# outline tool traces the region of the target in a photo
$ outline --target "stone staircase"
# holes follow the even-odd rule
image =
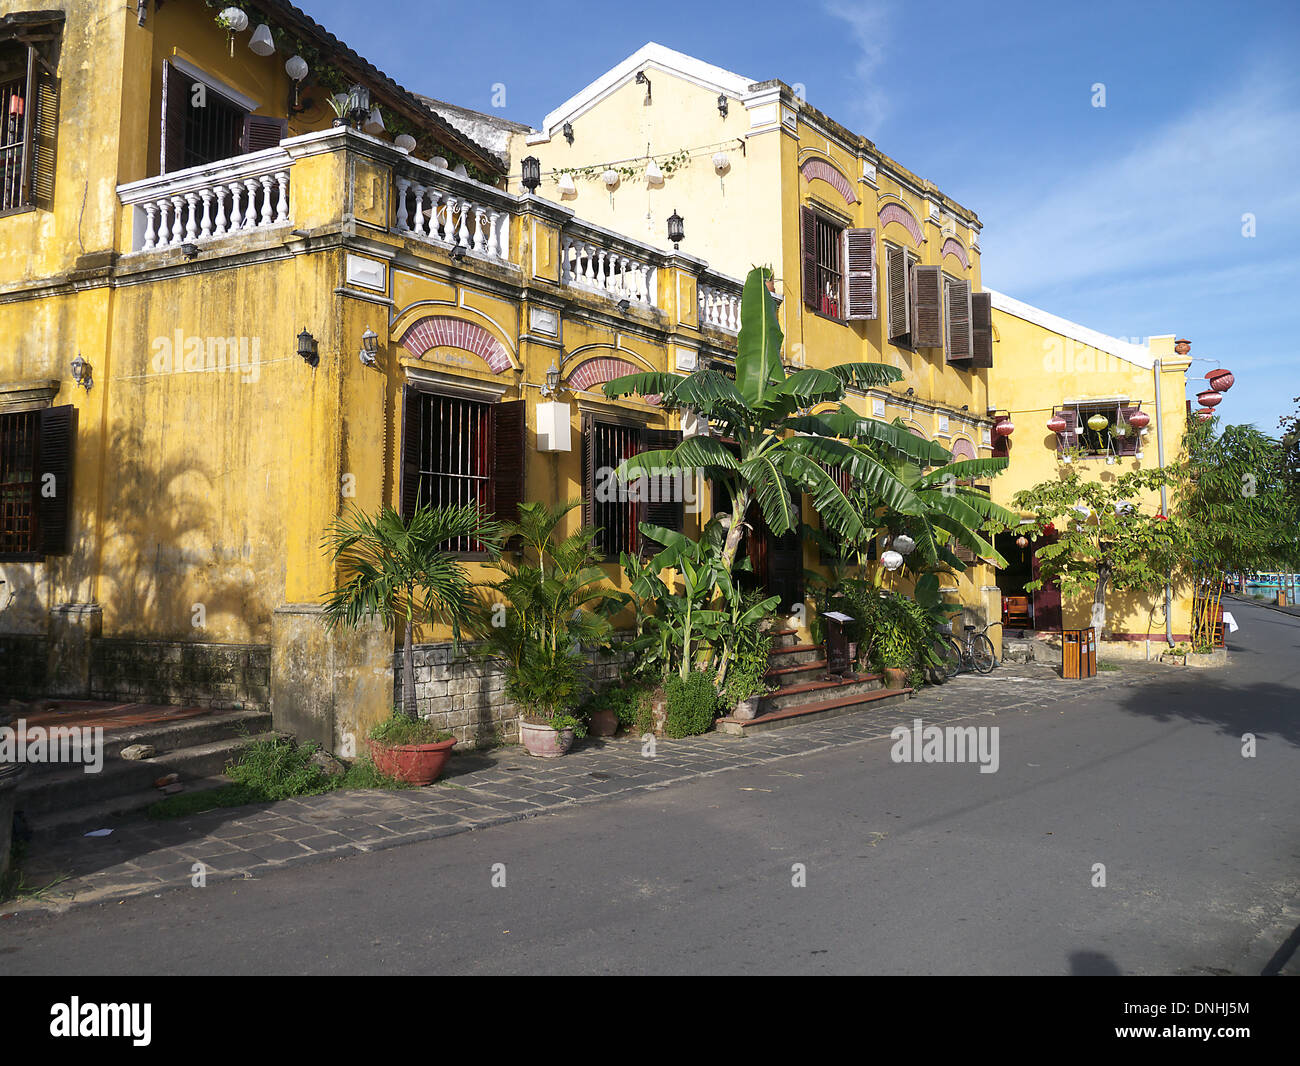
[[[109,723],[104,732],[102,769],[88,774],[82,765],[31,763],[16,792],[15,809],[21,811],[33,831],[40,832],[93,822],[111,825],[106,819],[147,807],[165,796],[155,782],[174,773],[186,793],[225,784],[224,768],[246,744],[270,736],[271,714],[259,710],[214,710],[187,713],[184,717],[121,727]],[[73,712],[60,717],[59,725],[93,727],[97,722],[95,715]],[[122,749],[139,744],[151,745],[158,752],[151,758],[133,760],[121,757]],[[49,725],[48,716],[43,714],[41,725]]]
[[[824,649],[821,645],[799,644],[796,630],[783,630],[775,632],[766,679],[776,689],[761,701],[758,716],[748,721],[727,716],[716,722],[717,731],[738,736],[750,735],[770,729],[852,713],[895,700],[906,700],[912,693],[912,688],[886,689],[884,675],[869,673],[850,674],[843,677],[828,677]]]

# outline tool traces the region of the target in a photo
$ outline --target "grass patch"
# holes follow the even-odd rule
[[[0,902],[7,902],[13,900],[40,900],[44,894],[57,885],[69,879],[68,875],[59,876],[49,883],[39,887],[28,885],[21,867],[26,855],[26,844],[15,840],[11,842],[10,857],[10,866],[4,878],[0,879]]]
[[[1105,662],[1098,662],[1097,666],[1098,672],[1117,672],[1121,670],[1120,666],[1113,663]]]
[[[400,789],[410,787],[380,773],[368,759],[357,759],[342,775],[332,776],[310,761],[320,746],[314,743],[298,745],[291,739],[277,737],[249,744],[225,770],[233,783],[213,789],[170,796],[150,806],[146,814],[153,819],[174,819],[212,810],[319,794],[339,789]]]

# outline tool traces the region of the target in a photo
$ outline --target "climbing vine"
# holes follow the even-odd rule
[[[622,179],[633,180],[643,175],[651,162],[655,161],[666,178],[689,164],[691,157],[690,150],[682,148],[671,154],[663,156],[647,156],[642,159],[617,163],[610,163],[577,168],[559,168],[551,173],[552,180],[557,182],[562,174],[567,173],[576,179],[595,180],[602,179],[605,171],[614,170]]]

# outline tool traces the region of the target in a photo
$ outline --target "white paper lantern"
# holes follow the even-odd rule
[[[619,182],[620,176],[617,170],[610,168],[604,171],[602,175],[602,179],[607,188],[612,190]]]
[[[264,23],[258,25],[254,31],[249,43],[249,49],[259,56],[268,56],[275,52],[275,45],[269,27]]]
[[[463,178],[469,178],[465,164],[458,164],[453,170],[453,175]]]
[[[896,551],[890,550],[883,553],[880,560],[885,569],[892,572],[898,570],[903,564],[903,556]]]
[[[231,7],[220,12],[220,18],[223,25],[232,33],[242,32],[248,25],[248,16],[241,8]]]
[[[401,134],[395,138],[394,144],[399,150],[409,153],[415,148],[417,142],[413,136],[408,134]]]
[[[730,160],[726,153],[719,152],[714,155],[712,160],[714,168],[720,173],[724,173],[730,169]]]
[[[570,173],[565,172],[560,175],[558,181],[558,188],[562,195],[575,195],[577,190],[573,177]]]
[[[433,156],[430,161],[435,168],[444,170],[448,168],[448,161],[445,157],[439,156]]]
[[[309,69],[307,62],[300,56],[294,55],[287,60],[285,64],[285,70],[288,76],[295,81],[301,81],[307,76]]]
[[[363,131],[373,136],[376,136],[383,132],[385,128],[379,108],[376,106],[371,109],[369,116],[363,124]]]
[[[648,184],[656,186],[664,184],[664,175],[656,162],[652,158],[646,167],[645,176]]]
[[[899,553],[904,556],[909,554],[915,549],[915,541],[904,533],[894,538],[892,547]]]

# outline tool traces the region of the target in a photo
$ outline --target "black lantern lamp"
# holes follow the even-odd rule
[[[522,171],[521,183],[529,194],[535,194],[541,182],[540,160],[534,156],[528,156],[521,161]]]
[[[354,127],[358,127],[368,116],[370,109],[370,94],[368,88],[355,83],[347,92],[349,108],[347,117]]]
[[[562,131],[564,136],[569,144],[572,145],[574,138],[574,133],[572,125],[569,121],[563,124]]]
[[[639,71],[635,78],[635,84],[644,84],[646,88],[645,104],[650,104],[652,100],[651,92],[652,88],[650,80],[647,76],[644,71]]]
[[[362,364],[369,367],[375,367],[378,345],[378,336],[368,325],[362,336],[362,344],[359,355]]]
[[[319,362],[316,340],[305,327],[297,337],[297,352],[309,366],[316,367]]]
[[[673,242],[675,251],[679,249],[680,242],[684,239],[684,219],[674,211],[667,220],[668,226],[668,239]]]
[[[725,93],[718,95],[717,106],[721,117],[726,118],[729,110],[729,100]]]
[[[545,378],[545,383],[539,390],[542,396],[548,398],[557,395],[560,388],[560,370],[553,360],[546,373]]]
[[[92,370],[91,365],[79,354],[71,361],[70,368],[75,385],[79,385],[88,391],[93,386]]]

